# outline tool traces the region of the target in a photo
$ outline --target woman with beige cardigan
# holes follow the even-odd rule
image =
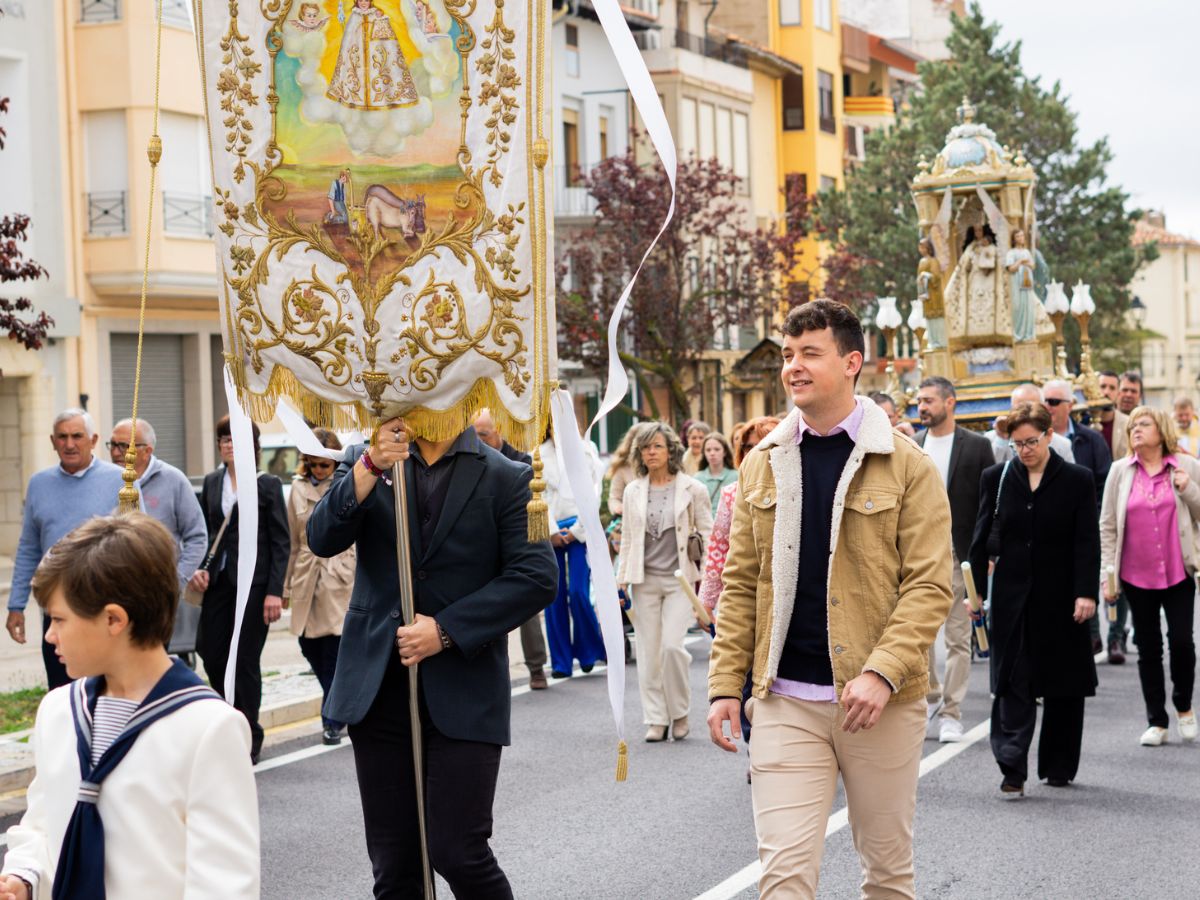
[[[618,579],[631,599],[630,615],[637,640],[637,669],[647,742],[665,742],[669,725],[673,739],[681,740],[689,734],[690,685],[687,672],[691,659],[684,642],[689,625],[694,621],[693,607],[674,574],[678,569],[692,585],[700,581],[700,569],[713,521],[709,496],[703,485],[682,471],[684,447],[675,433],[667,424],[655,423],[645,425],[637,435],[633,452],[638,478],[627,485],[623,497],[623,521]],[[689,542],[697,547],[689,553]]]
[[[330,487],[336,463],[329,459],[304,455],[293,481],[288,502],[288,518],[291,537],[291,549],[283,596],[284,606],[291,608],[290,632],[298,637],[301,651],[312,667],[326,700],[333,681],[343,624],[353,587],[356,563],[354,546],[333,558],[319,558],[309,549],[306,531],[307,522],[314,508]],[[330,745],[340,744],[344,724],[323,717],[323,742]],[[327,449],[341,450],[341,443],[333,432],[319,428],[313,432]]]
[[[1122,589],[1129,601],[1138,649],[1138,669],[1150,727],[1139,738],[1142,746],[1159,746],[1167,740],[1169,720],[1166,709],[1161,613],[1166,615],[1173,704],[1182,741],[1195,741],[1198,728],[1192,705],[1196,658],[1193,635],[1196,574],[1200,564],[1200,461],[1179,452],[1175,426],[1168,414],[1144,406],[1136,408],[1127,419],[1130,455],[1113,463],[1105,486],[1100,523],[1103,590],[1106,601],[1113,603]]]

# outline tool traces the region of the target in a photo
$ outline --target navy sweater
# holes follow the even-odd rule
[[[808,431],[801,442],[802,486],[800,557],[794,607],[778,669],[778,677],[820,685],[834,685],[829,646],[827,611],[828,577],[834,496],[838,482],[854,447],[854,442],[845,432],[824,438]]]

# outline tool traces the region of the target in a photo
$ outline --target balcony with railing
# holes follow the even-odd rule
[[[87,235],[97,237],[120,236],[128,234],[127,191],[108,191],[106,192],[91,192],[86,195],[87,221]]]
[[[163,202],[163,230],[167,236],[177,236],[211,237],[214,233],[213,218],[213,199],[211,195],[197,195],[164,191],[162,196]]]
[[[119,21],[121,17],[121,0],[79,0],[79,22],[84,23],[98,23]]]
[[[555,218],[585,218],[594,215],[596,210],[596,201],[584,185],[579,167],[554,166],[553,202]],[[591,170],[588,165],[584,170]]]
[[[749,69],[748,57],[744,48],[734,42],[693,34],[682,29],[675,29],[675,46],[681,49],[744,69]]]

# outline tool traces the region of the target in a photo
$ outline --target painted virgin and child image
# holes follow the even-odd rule
[[[275,140],[283,159],[271,174],[285,186],[281,196],[272,191],[265,203],[280,221],[292,213],[301,224],[319,223],[335,247],[348,260],[355,257],[355,241],[386,240],[378,256],[387,268],[400,267],[428,230],[442,228],[450,216],[466,214],[454,204],[454,194],[464,175],[457,158],[462,129],[460,102],[462,58],[455,43],[461,26],[448,14],[441,0],[307,0],[294,4],[283,21],[281,47],[274,60],[278,95]]]

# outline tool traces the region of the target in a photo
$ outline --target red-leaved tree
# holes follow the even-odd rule
[[[739,192],[740,179],[715,160],[690,158],[678,164],[675,215],[646,263],[634,287],[621,323],[620,356],[639,382],[651,416],[681,423],[690,417],[690,392],[697,389],[686,376],[691,365],[714,346],[717,331],[728,326],[751,327],[808,298],[808,274],[800,271],[801,246],[809,225],[809,198],[797,187],[790,192],[782,220],[757,229],[748,224],[748,198]],[[626,154],[607,158],[577,180],[596,201],[596,216],[587,226],[560,237],[557,285],[559,355],[579,362],[588,372],[603,377],[607,371],[607,326],[619,296],[663,222],[670,199],[669,183],[661,166],[640,164],[632,144]],[[671,408],[660,411],[651,388],[665,385]]]
[[[26,241],[30,220],[27,215],[16,213],[0,217],[0,284],[29,281],[48,276],[47,271],[38,263],[25,257],[20,244]],[[6,333],[10,339],[20,342],[26,349],[35,350],[40,348],[54,322],[43,310],[33,314],[34,306],[28,298],[0,296],[0,333]],[[0,113],[8,113],[9,98],[0,96]],[[7,132],[0,126],[0,151],[4,148]]]

